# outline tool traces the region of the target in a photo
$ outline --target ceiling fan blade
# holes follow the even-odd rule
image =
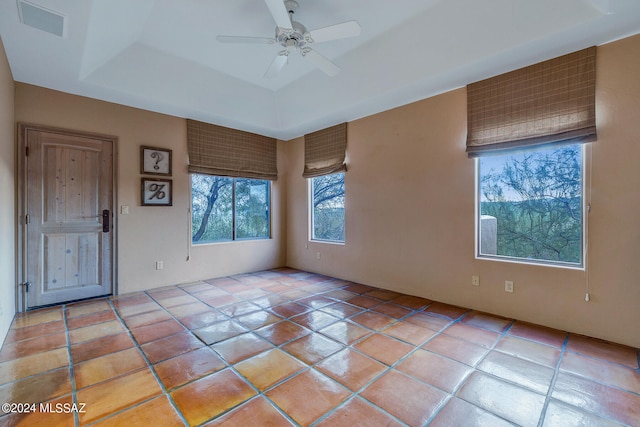
[[[291,21],[287,9],[284,4],[283,0],[265,0],[265,1],[275,21],[277,26],[281,28],[291,29],[292,27]]]
[[[357,36],[360,35],[361,29],[357,21],[353,20],[313,30],[308,33],[314,43],[321,42]]]
[[[307,59],[311,62],[322,71],[328,75],[332,77],[336,75],[340,72],[340,68],[329,60],[312,49],[307,47],[301,50],[302,56]]]
[[[223,43],[228,43],[251,44],[274,44],[276,40],[272,38],[260,37],[256,37],[234,36],[228,36],[218,35],[216,38],[217,41]]]
[[[263,77],[266,78],[272,78],[276,76],[282,69],[287,64],[288,58],[288,51],[284,50],[279,52],[273,60]]]

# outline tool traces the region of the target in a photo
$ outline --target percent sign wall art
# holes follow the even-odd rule
[[[141,202],[142,206],[172,206],[172,179],[141,177]],[[171,176],[171,169],[172,165],[171,150],[146,146],[141,146],[140,159],[141,174],[151,174],[156,175]]]

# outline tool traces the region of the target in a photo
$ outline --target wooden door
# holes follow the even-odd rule
[[[64,131],[21,125],[21,133],[25,147],[25,198],[24,274],[27,284],[25,296],[28,308],[111,294],[113,290],[113,264],[114,242],[113,205],[113,155],[115,138],[71,133]]]

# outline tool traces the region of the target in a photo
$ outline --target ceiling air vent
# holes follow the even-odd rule
[[[58,14],[42,7],[26,1],[18,1],[21,22],[26,25],[49,33],[60,37],[64,37],[64,16]]]

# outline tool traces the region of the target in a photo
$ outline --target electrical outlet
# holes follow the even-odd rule
[[[472,278],[472,285],[475,286],[480,286],[480,280],[479,276],[475,275],[473,275]]]
[[[129,213],[129,206],[127,205],[122,205],[121,208],[121,214],[124,215],[128,215]]]
[[[156,261],[156,270],[163,270],[163,261]]]
[[[514,285],[513,281],[505,281],[505,291],[508,292],[513,293],[514,291]]]

